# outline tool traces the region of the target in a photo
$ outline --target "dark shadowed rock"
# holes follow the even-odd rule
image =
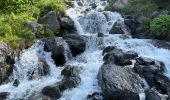
[[[43,17],[39,19],[38,23],[41,24],[47,24],[52,31],[56,33],[59,32],[60,28],[60,25],[57,19],[57,15],[55,11],[52,11],[50,12]]]
[[[120,22],[116,22],[112,27],[109,33],[110,34],[124,34],[123,30],[122,30]]]
[[[104,94],[95,92],[91,94],[90,94],[87,96],[87,100],[103,100],[103,95]]]
[[[44,89],[43,87],[42,94],[49,97],[53,99],[59,99],[62,95],[61,90],[60,92],[59,86],[46,86]]]
[[[94,3],[92,4],[91,5],[92,9],[94,9],[98,6]]]
[[[84,37],[82,36],[80,36],[76,34],[69,34],[71,35],[67,35],[63,36],[64,39],[70,48],[71,51],[73,56],[75,56],[85,51],[86,46],[86,42]]]
[[[167,98],[168,97],[164,96],[157,91],[153,89],[146,89],[145,92],[145,96],[146,94],[145,100],[167,100]]]
[[[6,92],[0,92],[0,100],[4,100],[8,98],[7,97],[11,94],[10,93]]]
[[[113,64],[105,64],[99,69],[98,78],[99,84],[103,90],[104,96],[107,100],[114,100],[112,99],[119,100],[127,100],[127,99],[128,98],[132,98],[128,100],[139,100],[138,92],[142,89],[142,87],[143,83],[141,79],[128,68],[122,68]]]
[[[81,80],[80,76],[73,76],[69,77],[64,77],[62,81],[63,85],[66,89],[69,89],[77,87],[81,81]]]
[[[18,86],[20,83],[21,82],[17,79],[16,78],[13,84],[13,86],[18,87]]]
[[[14,64],[15,62],[15,56],[14,51],[8,44],[1,42],[0,45],[0,84],[3,83],[7,78],[8,80],[8,76],[10,76],[11,72],[12,74]]]
[[[74,22],[70,17],[66,16],[59,18],[59,22],[62,29],[64,28],[65,29],[70,29],[74,30],[75,29]]]
[[[96,36],[100,37],[104,37],[104,34],[102,33],[98,33],[98,35]]]
[[[139,56],[138,55],[136,52],[132,51],[128,51],[124,53],[124,58],[127,59],[133,59]]]
[[[64,38],[58,37],[54,38],[48,38],[44,40],[45,42],[45,47],[44,47],[46,51],[51,52],[52,53],[52,57],[57,65],[62,65],[66,63],[66,58],[65,51],[67,50],[66,45],[67,45],[63,39]]]
[[[67,65],[63,67],[66,67],[62,70],[61,75],[64,75],[66,77],[74,76],[78,76],[79,74],[79,68],[75,66]]]
[[[103,50],[103,55],[106,53],[110,52],[116,48],[113,46],[109,46],[107,47]]]

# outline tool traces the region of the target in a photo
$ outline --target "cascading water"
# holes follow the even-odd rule
[[[103,63],[103,59],[102,52],[101,48],[107,46],[114,45],[125,51],[131,50],[137,52],[141,56],[150,58],[158,60],[164,62],[167,68],[166,75],[170,76],[170,68],[167,67],[170,66],[169,58],[170,60],[170,51],[166,49],[158,48],[153,45],[152,40],[146,39],[132,39],[129,33],[124,24],[124,20],[119,13],[105,11],[101,12],[107,3],[105,0],[74,0],[74,7],[67,10],[67,14],[74,20],[78,33],[87,37],[87,43],[85,52],[69,60],[66,64],[78,66],[81,70],[80,75],[81,79],[81,83],[77,87],[70,90],[66,90],[60,100],[85,100],[88,94],[96,92],[102,92],[98,84],[97,75],[99,69]],[[60,73],[62,69],[61,67],[56,67],[51,57],[51,53],[43,51],[44,45],[41,41],[35,43],[30,49],[24,50],[19,59],[15,65],[16,67],[13,74],[13,80],[11,80],[11,83],[5,84],[0,86],[0,92],[10,92],[11,96],[7,99],[11,100],[26,99],[24,100],[30,99],[29,97],[34,94],[39,94],[42,88],[48,85],[53,84],[61,80]],[[125,34],[122,35],[118,34],[109,34],[110,30],[116,21],[120,22],[122,27]],[[46,76],[44,73],[40,74],[38,73],[44,70],[37,67],[45,63],[49,66],[49,72]],[[21,83],[18,87],[11,86],[14,80],[18,78]],[[103,33],[105,37],[98,37],[96,33]],[[96,8],[92,10],[92,4],[96,4]],[[29,79],[30,74],[34,76],[33,80]],[[43,59],[43,62],[40,62],[40,59]],[[143,97],[141,94],[141,100]]]

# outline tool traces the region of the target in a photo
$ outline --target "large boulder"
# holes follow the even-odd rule
[[[8,76],[12,73],[14,64],[15,62],[15,56],[14,51],[8,44],[1,42],[0,45],[0,84],[6,80],[7,78],[8,80]]]
[[[155,86],[156,84],[155,80],[154,79],[155,74],[159,73],[163,73],[165,70],[165,66],[162,62],[158,61],[143,57],[140,57],[136,59],[136,63],[134,65],[134,71],[140,75],[142,77],[144,77],[150,86]]]
[[[114,100],[112,99],[119,100],[127,100],[126,98],[131,98],[129,100],[139,100],[139,96],[138,94],[140,90],[141,88],[142,90],[143,83],[139,76],[138,76],[131,71],[131,69],[127,68],[123,68],[119,66],[117,66],[113,64],[105,64],[99,69],[98,78],[99,84],[103,90],[104,96],[107,100]]]
[[[48,25],[51,30],[56,33],[60,31],[60,25],[58,21],[56,12],[54,11],[52,11],[50,12],[44,16],[39,19],[38,22],[40,24],[44,24]]]
[[[122,31],[121,23],[120,22],[116,22],[112,27],[109,33],[110,34],[124,34],[123,29]]]
[[[52,53],[52,57],[56,64],[57,65],[61,65],[65,64],[67,59],[67,54],[70,53],[66,51],[69,51],[69,48],[67,47],[67,43],[64,41],[62,37],[56,37],[54,38],[48,38],[44,39],[45,44],[44,49],[47,51]]]
[[[79,85],[80,81],[81,81],[79,73],[80,72],[78,67],[74,66],[66,65],[63,67],[66,67],[62,70],[61,75],[63,75],[64,76],[62,80],[53,85],[44,87],[42,90],[42,94],[49,97],[53,99],[59,99],[62,95],[62,94],[65,90],[73,88]]]
[[[63,36],[63,38],[66,42],[70,48],[71,51],[73,56],[75,56],[85,51],[86,47],[86,44],[85,37],[75,34],[69,34],[71,35],[67,35]]]

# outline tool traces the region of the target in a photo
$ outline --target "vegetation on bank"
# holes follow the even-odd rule
[[[161,16],[157,15],[153,17],[151,17],[154,12],[157,11],[169,11],[170,13],[170,1],[166,0],[129,0],[129,5],[127,5],[119,10],[120,12],[126,15],[137,15],[141,16],[140,19],[140,26],[144,28],[145,30],[149,30],[151,34],[152,34],[157,38],[162,38],[163,35],[165,37],[170,35],[170,15],[167,14],[163,15],[158,12]],[[113,5],[117,0],[111,0],[109,5],[106,8],[106,10],[115,10],[111,8],[114,8]]]
[[[6,42],[10,43],[13,48],[18,49],[20,45],[21,42],[30,42],[34,40],[35,38],[34,34],[32,33],[31,29],[28,28],[26,24],[31,21],[31,22],[35,22],[37,21],[39,17],[44,15],[50,11],[56,11],[62,13],[64,13],[66,9],[66,6],[64,0],[0,0],[0,38],[0,42]],[[43,31],[44,36],[49,36],[48,34],[50,33],[51,35],[51,32]]]

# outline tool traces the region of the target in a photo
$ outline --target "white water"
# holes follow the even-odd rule
[[[129,36],[127,36],[129,33],[123,23],[123,19],[119,13],[114,12],[96,12],[99,10],[103,10],[104,6],[102,6],[105,1],[95,0],[81,0],[84,6],[82,7],[78,6],[77,2],[74,2],[75,6],[72,8],[68,9],[67,14],[74,20],[77,30],[80,35],[84,35],[88,37],[87,45],[85,52],[70,60],[66,63],[68,64],[77,66],[81,68],[81,72],[80,75],[81,79],[81,83],[77,87],[70,90],[66,90],[60,100],[85,100],[88,94],[95,92],[101,92],[100,88],[97,81],[97,75],[99,69],[103,63],[102,57],[102,51],[100,48],[101,46],[105,46],[113,45],[117,46],[123,50],[127,51],[131,50],[137,52],[141,56],[150,58],[158,60],[164,62],[167,68],[166,75],[170,76],[170,68],[167,66],[170,66],[170,51],[165,49],[158,48],[152,45],[152,40],[142,39],[133,39]],[[8,100],[17,100],[22,98],[26,100],[30,96],[35,93],[36,94],[40,93],[41,89],[46,86],[53,84],[61,80],[60,73],[62,69],[61,67],[56,67],[53,60],[51,58],[51,53],[43,51],[44,46],[42,42],[36,42],[32,47],[27,50],[24,50],[21,55],[20,59],[16,64],[16,68],[14,72],[14,79],[19,79],[21,83],[18,87],[11,86],[13,82],[6,84],[0,86],[0,92],[10,92],[11,94]],[[42,56],[50,67],[49,70],[50,70],[49,75],[40,77],[41,76],[37,75],[34,80],[28,80],[27,73],[29,71],[37,68],[38,61],[37,54]],[[110,29],[114,23],[119,20],[121,23],[123,28],[126,35],[114,35],[108,34]],[[104,38],[97,38],[97,32],[101,32],[105,34]],[[90,4],[90,3],[97,3],[97,8],[92,10]],[[142,100],[144,99],[145,95],[141,92],[140,96]],[[85,13],[84,11],[87,9],[91,9]],[[96,18],[91,18],[93,16]]]

